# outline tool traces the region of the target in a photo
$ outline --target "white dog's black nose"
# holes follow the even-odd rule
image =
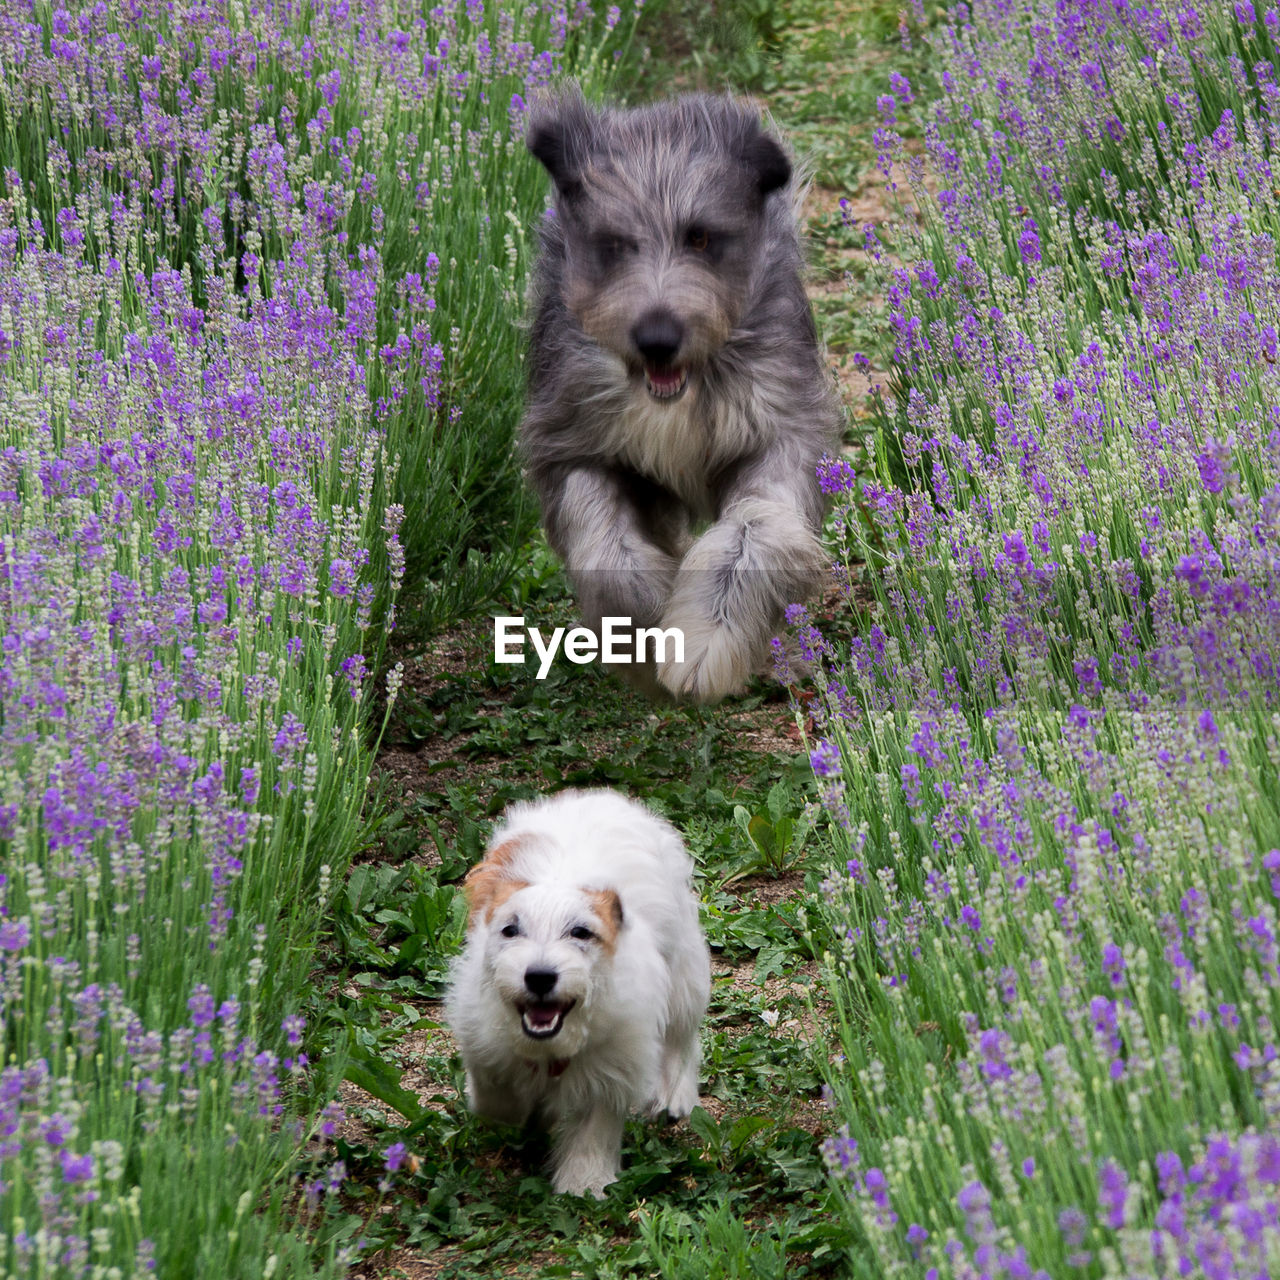
[[[632,328],[631,338],[647,365],[661,367],[670,365],[679,351],[685,337],[683,327],[675,317],[663,310],[646,313]]]
[[[532,995],[540,999],[548,996],[555,986],[558,980],[558,975],[555,971],[534,969],[530,968],[524,975],[525,986]]]

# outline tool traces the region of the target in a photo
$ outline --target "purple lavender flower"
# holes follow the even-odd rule
[[[819,464],[818,473],[819,486],[824,493],[833,494],[857,491],[857,477],[850,463],[842,457],[833,459],[825,459]]]
[[[94,1164],[91,1156],[87,1154],[77,1155],[64,1149],[59,1154],[63,1182],[74,1184],[86,1182],[94,1177]]]
[[[16,920],[0,919],[0,951],[13,952],[23,951],[30,943],[32,935],[30,925],[26,918],[20,918]]]
[[[984,1076],[991,1080],[1007,1080],[1013,1075],[1013,1071],[1006,1058],[1011,1038],[1005,1032],[992,1028],[982,1032],[979,1037],[978,1046],[981,1057],[980,1067]]]
[[[815,718],[842,747],[841,772],[823,777],[866,884],[823,901],[849,958],[834,982],[868,992],[870,1031],[846,1091],[834,1080],[835,1106],[873,1169],[906,1148],[892,1109],[971,1133],[973,1142],[939,1156],[956,1203],[932,1208],[951,1237],[936,1262],[947,1273],[1033,1275],[1040,1264],[1094,1269],[1110,1257],[1154,1272],[1265,1275],[1274,1196],[1247,1201],[1259,1114],[1280,1076],[1268,991],[1280,982],[1280,853],[1255,798],[1276,763],[1257,735],[1279,713],[1280,630],[1274,532],[1280,513],[1279,313],[1276,306],[1272,155],[1280,95],[1271,49],[1280,11],[975,2],[929,37],[940,97],[916,110],[937,192],[904,235],[906,270],[869,253],[887,298],[894,396],[878,405],[877,441],[890,443],[852,496],[834,491],[839,558],[868,584],[845,656],[824,656]],[[1061,1240],[1012,1245],[1020,1218],[977,1179],[1024,1174],[1027,1195],[1051,1197],[1040,1144],[1095,1171],[1080,1209],[1056,1198]],[[969,1046],[942,1084],[922,1012],[958,1019]],[[881,168],[909,170],[913,151],[884,126],[874,139]],[[900,1268],[927,1263],[898,1235],[877,1240]],[[1226,1100],[1212,1130],[1198,1129],[1197,1091]],[[1151,1140],[1163,1125],[1193,1152],[1185,1167]],[[908,100],[897,79],[879,104],[888,125]],[[912,821],[895,823],[893,806],[905,801]],[[892,1060],[890,1084],[872,1073]]]
[[[1041,243],[1038,228],[1034,220],[1029,217],[1023,220],[1022,230],[1018,238],[1017,243],[1023,260],[1030,264],[1038,264],[1041,260]]]
[[[840,768],[840,755],[839,750],[834,743],[824,739],[819,741],[817,745],[810,753],[810,763],[816,775],[821,778],[829,777],[839,772]]]

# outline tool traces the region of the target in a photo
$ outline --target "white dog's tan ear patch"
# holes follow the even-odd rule
[[[466,875],[463,886],[469,908],[469,924],[478,919],[488,919],[499,906],[516,891],[527,886],[527,881],[519,879],[514,870],[513,863],[525,842],[524,838],[516,836],[503,842],[488,851],[484,860],[474,866]]]
[[[616,944],[619,931],[623,923],[623,910],[619,896],[614,890],[603,890],[587,893],[601,922],[600,941],[611,952]]]

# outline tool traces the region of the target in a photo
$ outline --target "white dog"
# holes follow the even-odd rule
[[[603,1189],[618,1177],[624,1120],[632,1107],[683,1117],[698,1103],[699,1028],[710,996],[710,963],[690,882],[692,863],[675,829],[641,805],[609,790],[565,792],[540,802],[513,806],[492,839],[485,857],[467,876],[470,918],[465,948],[453,965],[446,1010],[466,1068],[468,1103],[479,1114],[518,1126],[536,1115],[553,1133],[553,1184],[555,1191],[603,1197]]]

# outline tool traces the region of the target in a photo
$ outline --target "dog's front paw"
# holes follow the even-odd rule
[[[606,1187],[618,1180],[618,1170],[616,1165],[585,1159],[568,1161],[555,1171],[552,1178],[553,1189],[556,1193],[583,1196],[589,1195],[598,1200],[604,1200]]]
[[[655,1118],[665,1115],[674,1121],[686,1118],[699,1103],[698,1082],[698,1042],[695,1034],[688,1042],[677,1048],[669,1045],[663,1061],[660,1086],[648,1108],[648,1114]]]
[[[670,1120],[675,1121],[687,1118],[699,1103],[699,1098],[696,1083],[689,1085],[679,1085],[667,1094],[652,1101],[645,1110],[649,1118],[657,1120],[665,1117]]]
[[[589,1195],[602,1200],[606,1187],[617,1180],[621,1161],[621,1141],[625,1115],[607,1104],[597,1104],[589,1112],[568,1118],[557,1134],[552,1159],[553,1164],[552,1185],[555,1192],[578,1195]]]
[[[679,1082],[672,1090],[665,1102],[664,1108],[668,1116],[675,1120],[682,1119],[690,1115],[699,1102],[696,1080],[689,1082]]]
[[[660,684],[677,698],[708,704],[742,691],[754,664],[755,644],[726,624],[717,625],[701,620],[686,621],[669,616],[663,620],[663,629],[676,628],[684,635],[683,661],[669,660],[657,664],[657,677]]]

